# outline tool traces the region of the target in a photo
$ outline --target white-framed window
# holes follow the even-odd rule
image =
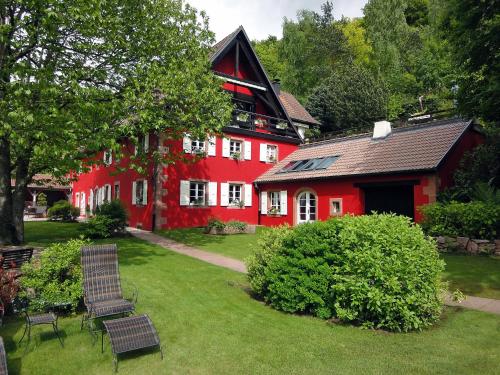
[[[103,158],[103,160],[104,164],[108,166],[112,164],[112,151],[108,149],[109,150],[104,151]]]
[[[268,213],[276,215],[281,213],[281,196],[280,191],[270,191],[268,195],[268,201],[269,205],[268,209]]]
[[[342,215],[342,198],[331,198],[330,201],[330,215],[333,216],[338,216]]]
[[[199,154],[204,153],[206,150],[206,144],[205,140],[192,140],[191,143],[191,149],[192,153]]]
[[[133,205],[142,206],[146,206],[147,204],[147,193],[148,191],[147,180],[136,180],[138,181],[133,181],[132,192],[132,203]]]
[[[205,206],[206,204],[207,183],[199,181],[190,181],[189,188],[189,205],[194,206]]]
[[[110,202],[111,200],[111,185],[108,184],[103,187],[104,191],[103,192],[103,202]]]
[[[231,139],[229,143],[229,151],[230,157],[237,158],[241,158],[242,152],[242,141],[238,140],[235,140]]]
[[[114,190],[113,199],[117,200],[120,199],[120,184],[119,182],[115,182],[114,185]]]
[[[238,206],[242,205],[242,194],[243,186],[240,184],[231,184],[230,182],[229,187],[229,196],[228,194],[229,200],[229,205]]]
[[[266,144],[266,162],[273,163],[277,162],[278,158],[278,147],[275,145]]]
[[[135,148],[135,152],[136,156],[138,153],[144,153],[148,151],[149,149],[149,134],[140,134],[142,135],[138,135],[138,139],[137,144]]]

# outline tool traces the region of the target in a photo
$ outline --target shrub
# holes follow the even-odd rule
[[[222,221],[216,218],[210,218],[208,221],[207,229],[210,231],[213,227],[214,228],[217,230],[224,230],[225,226],[225,223]]]
[[[126,224],[128,217],[126,210],[120,200],[115,200],[108,203],[105,203],[97,208],[95,216],[90,218],[82,227],[83,232],[86,237],[93,238],[108,238],[121,233],[125,231]]]
[[[232,221],[228,221],[225,225],[227,227],[241,232],[245,231],[247,227],[247,223],[239,221],[233,220]]]
[[[39,193],[36,198],[36,202],[38,206],[47,206],[47,197],[45,193]]]
[[[262,296],[271,306],[287,312],[312,314],[322,318],[334,317],[346,322],[353,322],[371,328],[381,328],[396,331],[407,331],[424,328],[435,322],[440,317],[442,284],[440,278],[443,267],[434,243],[426,238],[420,227],[412,224],[408,218],[386,214],[335,218],[328,221],[305,224],[292,229],[274,229],[275,233],[266,235],[261,243],[261,250],[247,261],[250,283],[254,292]]]
[[[18,292],[19,288],[19,284],[15,273],[10,271],[3,268],[3,266],[5,259],[0,255],[0,327],[2,323],[2,318],[6,312],[10,307],[12,302],[16,296]]]
[[[23,265],[22,270],[23,274],[20,279],[21,285],[25,290],[28,289],[32,290],[34,296],[30,303],[30,309],[37,310],[43,309],[46,304],[66,302],[71,303],[72,307],[76,308],[82,298],[82,276],[80,260],[80,248],[89,242],[79,239],[75,239],[64,243],[55,243],[46,248],[40,255],[38,259],[33,258],[31,262]]]
[[[500,232],[500,206],[476,201],[467,203],[454,202],[446,203],[436,203],[424,206],[420,209],[424,217],[422,224],[424,231],[431,236],[460,236],[483,239],[495,239]]]
[[[56,202],[53,206],[49,208],[47,213],[49,218],[52,220],[70,221],[74,221],[79,216],[80,212],[78,208],[71,205],[68,201],[64,200],[59,200],[61,201]]]

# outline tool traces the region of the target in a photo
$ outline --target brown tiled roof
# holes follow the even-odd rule
[[[209,57],[211,61],[218,55],[220,51],[222,51],[229,42],[241,31],[242,27],[243,26],[240,26],[234,31],[212,46],[212,51],[210,57]]]
[[[345,176],[368,175],[429,170],[437,168],[441,161],[469,126],[472,122],[457,119],[439,121],[405,128],[393,129],[392,135],[380,140],[373,140],[371,134],[350,137],[304,145],[284,159],[258,178],[256,182],[268,182],[340,177]],[[319,158],[328,156],[340,156],[328,169],[312,171],[303,171],[284,173],[277,173],[291,161]]]
[[[279,98],[288,114],[292,120],[295,120],[299,122],[305,122],[309,124],[313,124],[317,125],[321,124],[315,119],[309,113],[299,102],[293,95],[285,91],[281,91],[279,97]]]
[[[32,182],[28,184],[28,188],[37,188],[47,190],[69,190],[70,188],[69,184],[64,184],[59,181],[50,175],[46,174],[38,174],[33,177]],[[11,179],[11,186],[15,186],[15,179]]]

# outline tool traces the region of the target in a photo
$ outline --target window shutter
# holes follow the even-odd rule
[[[268,205],[267,200],[268,202],[268,195],[266,191],[262,191],[261,194],[261,214],[266,215],[267,213],[267,209]]]
[[[92,189],[90,189],[90,193],[89,202],[90,210],[93,211],[94,209],[94,193]]]
[[[227,183],[221,183],[221,206],[228,206],[229,204],[229,184]]]
[[[210,136],[208,139],[208,150],[207,152],[208,156],[216,156],[216,137],[214,136]]]
[[[251,160],[251,142],[249,141],[245,141],[244,144],[244,159],[247,160]]]
[[[100,188],[98,188],[98,204],[101,205],[103,201],[103,191],[102,187]]]
[[[190,182],[186,180],[181,180],[180,183],[180,205],[183,206],[188,206],[189,204],[189,196]]]
[[[143,194],[142,205],[147,205],[148,199],[148,182],[147,180],[143,180]]]
[[[217,182],[209,182],[208,185],[208,205],[211,206],[217,206]]]
[[[185,153],[190,153],[192,152],[191,143],[191,139],[187,133],[183,138],[183,149]]]
[[[267,160],[267,144],[260,144],[260,161],[266,162]]]
[[[107,196],[106,198],[108,202],[111,202],[111,185],[107,184],[109,185],[106,185],[107,189]]]
[[[133,181],[132,186],[132,205],[136,205],[136,181]]]
[[[222,156],[225,157],[229,157],[230,155],[230,140],[227,138],[223,138],[223,143]]]
[[[283,215],[287,215],[287,191],[281,191],[280,194],[280,214]]]
[[[148,152],[149,148],[149,134],[145,134],[144,139],[144,152]]]
[[[252,197],[253,193],[252,188],[252,184],[245,184],[244,189],[244,202],[246,207],[251,207],[252,205]]]

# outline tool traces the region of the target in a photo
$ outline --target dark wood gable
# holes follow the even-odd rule
[[[286,121],[290,129],[293,133],[297,133],[295,128],[292,122],[274,90],[273,86],[258,58],[242,26],[225,38],[215,46],[215,49],[211,57],[212,67],[215,74],[230,83],[238,86],[242,89],[232,95],[238,100],[251,102],[257,100],[264,105],[269,115]],[[249,95],[245,96],[247,90]]]

